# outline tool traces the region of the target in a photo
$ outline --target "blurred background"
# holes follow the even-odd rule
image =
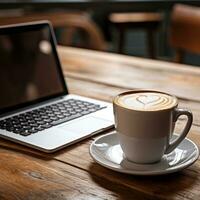
[[[149,58],[195,65],[200,66],[200,1],[180,0],[89,0],[14,0],[4,1],[0,0],[0,25],[42,20],[47,20],[51,21],[55,30],[58,44],[96,50]]]

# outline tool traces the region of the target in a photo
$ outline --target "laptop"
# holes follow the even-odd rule
[[[72,94],[69,94],[65,80],[62,71],[61,66],[56,49],[56,42],[52,26],[48,21],[38,21],[40,22],[18,24],[0,27],[0,110],[0,137],[40,150],[48,153],[53,152],[67,146],[98,133],[107,129],[113,127],[113,113],[111,104],[101,101]]]

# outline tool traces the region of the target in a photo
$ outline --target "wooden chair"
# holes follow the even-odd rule
[[[154,36],[154,32],[156,31],[163,19],[163,15],[159,13],[148,13],[144,12],[146,13],[112,13],[109,17],[110,22],[115,25],[119,32],[119,39],[118,52],[123,54],[123,50],[125,38],[125,31],[128,29],[142,29],[146,31],[147,35],[147,45],[149,57],[154,58],[155,58],[155,51]]]
[[[35,12],[37,13],[29,13],[18,16],[4,16],[6,17],[1,16],[0,19],[0,25],[4,25],[34,21],[43,20],[48,20],[52,23],[54,28],[62,27],[64,30],[61,34],[61,43],[69,46],[73,45],[73,37],[75,33],[80,30],[85,35],[87,39],[83,39],[85,43],[83,47],[98,50],[105,50],[106,48],[106,44],[104,40],[103,36],[101,32],[94,22],[92,21],[86,13],[80,12],[69,13],[67,12],[55,12],[39,13]]]
[[[196,7],[192,6],[178,4],[174,6],[171,17],[170,36],[170,38],[169,36],[171,46],[175,49],[176,53],[174,61],[177,62],[183,62],[184,54],[185,52],[189,52],[197,54],[200,54],[200,7]]]

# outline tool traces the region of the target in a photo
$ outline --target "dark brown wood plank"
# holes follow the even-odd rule
[[[110,191],[120,192],[118,188],[123,188],[127,195],[132,194],[132,189],[134,195],[142,195],[142,197],[148,197],[147,199],[153,198],[156,199],[188,199],[188,197],[194,197],[200,195],[198,191],[199,185],[198,177],[200,169],[200,165],[199,161],[189,168],[179,173],[168,176],[160,177],[142,177],[123,175],[112,171],[100,166],[93,161],[89,154],[89,146],[93,139],[88,139],[64,149],[54,154],[44,154],[38,151],[34,150],[11,143],[4,140],[0,140],[1,147],[13,152],[17,152],[20,154],[27,154],[31,157],[38,157],[44,160],[53,160],[59,163],[55,165],[60,165],[59,161],[65,165],[63,167],[67,173],[69,165],[84,171],[83,173],[88,173],[94,182],[99,185],[101,189],[105,189],[104,186],[105,183],[111,186],[115,185],[116,191],[112,188],[109,188]],[[71,92],[73,92],[87,96],[98,98],[104,100],[111,101],[112,97],[118,93],[123,91],[124,89],[97,84],[85,81],[80,81],[76,79],[68,78],[67,81]],[[193,126],[189,136],[193,140],[200,146],[199,127]],[[177,131],[180,131],[182,122],[178,123]],[[198,108],[198,103],[194,102],[194,109]],[[172,190],[171,196],[167,195],[168,191]],[[9,188],[9,191],[15,191],[15,188]],[[18,166],[15,162],[15,167],[20,168],[22,166]],[[107,198],[116,199],[113,197],[107,196]],[[49,163],[45,162],[49,168]],[[169,188],[167,185],[173,185]],[[189,107],[192,103],[188,103]],[[13,158],[9,156],[9,160]],[[188,189],[192,186],[192,190]],[[44,196],[50,198],[52,197]],[[33,194],[34,198],[35,194]],[[10,199],[12,199],[11,195]]]
[[[89,146],[94,139],[99,136],[94,137],[83,141],[52,154],[47,154],[34,150],[0,139],[0,199],[6,200],[19,199],[76,199],[178,199],[200,199],[200,160],[188,168],[178,173],[165,176],[149,177],[145,177],[121,174],[105,168],[94,162],[89,154]],[[148,60],[110,54],[100,53],[69,48],[60,49],[64,68],[70,92],[108,101],[112,101],[113,96],[128,89],[135,88],[135,83],[140,87],[148,85],[158,87],[160,82],[160,89],[168,91],[176,95],[180,98],[180,105],[189,108],[193,111],[195,118],[192,128],[188,136],[200,146],[199,122],[200,100],[200,96],[198,86],[200,82],[199,77],[200,73],[199,69],[187,66],[173,65],[161,62],[156,62]],[[176,131],[180,132],[184,119],[177,123]],[[155,74],[155,76],[150,77],[150,74]],[[191,88],[190,92],[187,90]]]
[[[36,199],[40,196],[47,199],[66,199],[88,199],[92,198],[99,199],[117,199],[120,197],[124,199],[134,198],[139,199],[194,199],[200,197],[200,183],[199,179],[200,167],[200,161],[198,160],[195,164],[181,172],[165,176],[159,176],[145,177],[121,174],[105,168],[94,162],[89,154],[89,146],[92,140],[84,140],[86,141],[71,146],[53,154],[46,155],[34,155],[34,149],[32,154],[27,154],[25,147],[22,151],[18,145],[18,149],[8,149],[1,146],[0,153],[1,161],[0,168],[1,172],[0,181],[0,199]],[[190,138],[196,139],[200,137],[196,133],[195,126],[190,133]],[[198,144],[200,144],[200,140],[198,140]]]
[[[45,159],[39,157],[29,156],[24,153],[15,152],[4,149],[0,149],[1,164],[0,165],[0,200],[36,200],[40,199],[51,200],[62,200],[66,199],[70,200],[85,199],[120,199],[131,199],[135,198],[140,199],[154,199],[150,196],[147,196],[141,192],[124,186],[104,179],[104,180],[96,176],[92,176],[87,172],[61,162],[56,161],[49,158]]]
[[[164,62],[141,58],[132,57],[128,56],[124,56],[115,54],[91,51],[73,48],[68,48],[60,47],[59,52],[61,59],[65,75],[69,77],[75,77],[80,79],[91,80],[91,81],[123,88],[127,89],[144,88],[148,88],[160,90],[173,94],[181,98],[192,100],[200,101],[200,94],[199,90],[200,80],[200,68],[190,66]]]

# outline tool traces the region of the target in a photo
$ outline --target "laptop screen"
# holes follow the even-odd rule
[[[27,25],[5,28],[0,28],[0,112],[2,113],[11,108],[21,107],[44,100],[64,94],[67,92],[56,51],[52,34],[48,22],[43,24]]]

